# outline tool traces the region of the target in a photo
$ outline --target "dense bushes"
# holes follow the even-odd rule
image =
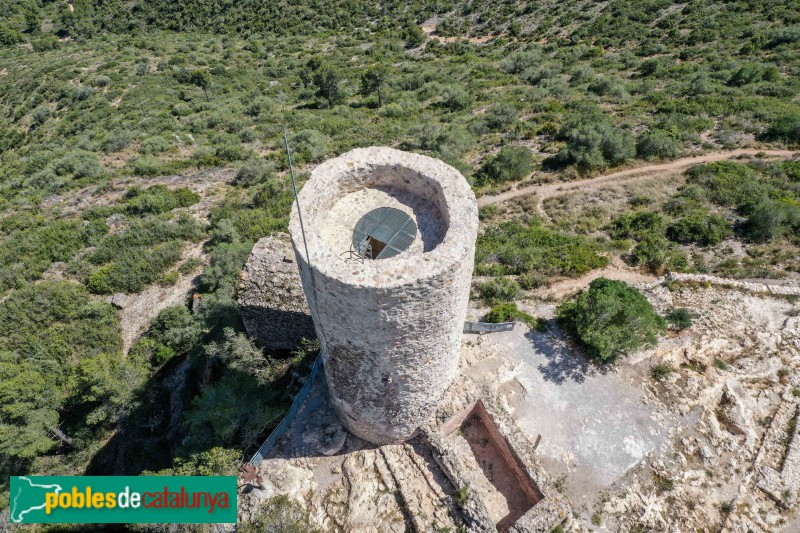
[[[697,212],[688,215],[674,222],[667,227],[666,232],[667,237],[672,241],[684,244],[696,243],[702,246],[713,246],[718,244],[732,235],[732,230],[728,222],[723,218],[701,212]]]
[[[182,188],[170,189],[163,185],[155,185],[145,189],[141,189],[137,187],[130,188],[125,195],[125,207],[127,212],[134,215],[153,214],[163,213],[179,207],[187,207],[196,203],[200,200],[199,195],[186,188]]]
[[[182,241],[172,240],[152,246],[128,249],[112,262],[97,269],[88,277],[86,285],[90,291],[100,294],[109,294],[117,292],[132,293],[140,292],[147,285],[156,281],[164,271],[180,259],[183,246]]]
[[[87,177],[98,177],[103,171],[98,161],[97,156],[93,153],[82,150],[76,150],[67,154],[54,162],[53,169],[58,176],[70,176],[77,179]]]
[[[608,264],[608,259],[599,254],[599,246],[584,238],[562,234],[544,227],[536,221],[523,222],[513,221],[487,228],[478,238],[476,250],[476,274],[497,276],[511,274],[525,274],[536,272],[548,275],[560,275],[576,277],[596,268],[602,268]]]
[[[781,141],[791,145],[797,145],[800,141],[800,114],[795,115],[781,116],[773,120],[764,134],[765,140],[776,141]]]
[[[640,136],[636,145],[636,152],[638,157],[644,159],[665,159],[674,158],[681,154],[682,147],[681,143],[669,134],[661,130],[653,130]]]
[[[513,300],[519,295],[521,288],[517,282],[511,279],[504,277],[497,278],[476,284],[476,290],[481,299],[488,304],[494,305],[500,302],[505,302]]]
[[[660,275],[666,272],[684,270],[688,265],[688,261],[686,257],[675,245],[659,234],[653,233],[649,233],[644,235],[635,245],[626,258],[631,265],[643,267],[656,275]]]
[[[571,118],[559,132],[557,137],[566,142],[566,147],[553,157],[548,160],[545,164],[559,166],[574,165],[581,171],[590,171],[620,164],[636,156],[636,147],[632,133],[629,131],[613,127],[605,116],[590,107],[583,111],[579,112]]]
[[[698,185],[707,191],[709,200],[720,205],[730,207],[743,207],[748,208],[760,202],[764,198],[773,196],[774,189],[768,185],[759,181],[756,171],[744,164],[728,161],[724,161],[703,165],[698,165],[687,171],[688,183]]]
[[[790,233],[800,234],[800,205],[794,185],[794,168],[791,162],[774,165],[759,171],[749,166],[732,162],[722,162],[694,167],[688,172],[689,182],[701,188],[707,198],[716,204],[733,209],[747,218],[743,228],[744,234],[748,239],[757,242],[764,242],[779,238]]]
[[[247,161],[237,172],[236,177],[236,182],[241,185],[250,186],[263,182],[275,176],[275,166],[269,162],[261,158],[255,158]]]
[[[76,253],[85,247],[96,243],[108,230],[103,222],[85,223],[81,221],[63,220],[48,220],[41,217],[10,217],[4,221],[8,232],[0,237],[0,291],[19,286],[24,282],[37,279],[56,261],[67,262],[73,259]],[[15,218],[20,224],[14,224]]]
[[[161,274],[180,259],[185,240],[196,240],[201,236],[200,228],[194,220],[188,217],[181,217],[176,222],[166,223],[153,219],[132,222],[125,231],[109,235],[98,243],[97,247],[87,258],[89,263],[100,266],[88,276],[87,287],[93,292],[103,294],[118,292],[134,293],[140,291],[144,286],[157,280]]]
[[[0,304],[0,457],[29,460],[50,450],[58,444],[54,429],[59,427],[71,437],[88,427],[114,423],[130,399],[130,392],[137,384],[137,372],[118,357],[122,345],[115,314],[110,305],[92,301],[84,288],[76,283],[45,281],[25,286],[11,293]],[[73,404],[66,410],[67,403]]]
[[[316,130],[309,129],[300,131],[294,135],[291,141],[291,146],[293,157],[298,164],[320,161],[327,154],[329,140],[325,135]]]
[[[622,356],[643,347],[655,344],[658,337],[666,329],[666,321],[656,313],[649,301],[637,290],[621,281],[598,278],[592,282],[587,290],[578,295],[575,301],[564,302],[557,310],[558,322],[584,346],[589,357],[603,363],[612,363]]]
[[[750,210],[750,214],[744,226],[744,233],[749,240],[756,242],[768,242],[782,237],[791,232],[800,236],[800,204],[784,201],[763,201]]]
[[[658,213],[650,211],[634,211],[622,215],[612,222],[611,233],[612,237],[616,239],[640,239],[652,234],[659,234],[663,232],[666,222],[663,216]]]
[[[521,146],[507,146],[502,148],[498,154],[487,161],[483,166],[479,175],[481,183],[498,183],[520,179],[530,174],[533,169],[533,157],[529,149]]]

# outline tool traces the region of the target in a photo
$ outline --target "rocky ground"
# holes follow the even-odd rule
[[[262,474],[261,483],[241,498],[240,511],[242,518],[247,519],[263,501],[282,493],[301,503],[309,511],[312,522],[324,531],[337,532],[364,531],[388,532],[446,530],[462,522],[461,511],[456,503],[452,490],[428,451],[416,441],[404,444],[376,447],[346,432],[328,403],[326,382],[321,378],[315,384],[309,397],[290,430],[259,466],[258,471]]]
[[[793,510],[800,481],[800,438],[795,438],[800,390],[800,306],[794,296],[772,295],[757,291],[693,281],[659,281],[639,285],[661,313],[673,307],[686,307],[696,316],[690,329],[670,332],[656,347],[633,354],[613,368],[601,369],[586,362],[554,325],[545,333],[529,331],[519,323],[513,332],[465,337],[461,382],[465,389],[482,390],[497,399],[500,407],[534,446],[539,460],[556,482],[555,487],[568,498],[574,511],[565,529],[574,531],[796,531],[799,523]],[[260,467],[266,481],[245,499],[245,516],[271,495],[286,494],[302,503],[324,531],[427,531],[459,525],[463,517],[456,492],[423,446],[416,443],[376,448],[346,433],[326,403],[324,387],[318,385],[288,435]],[[483,492],[493,519],[501,521],[515,503],[512,490],[492,481]],[[469,431],[462,428],[444,439],[464,457],[481,462],[480,450],[470,454]],[[527,310],[545,318],[554,316],[554,304],[543,302],[527,306]],[[673,370],[660,380],[653,377],[652,368],[661,363]]]
[[[656,407],[660,420],[690,420],[669,428],[671,453],[647,457],[603,495],[595,509],[595,521],[610,531],[650,527],[657,530],[796,531],[798,523],[792,509],[800,480],[795,465],[800,439],[796,439],[800,351],[800,309],[796,298],[769,296],[717,286],[674,284],[671,289],[660,284],[647,291],[648,296],[661,311],[671,307],[687,307],[697,316],[692,327],[625,361],[623,366],[634,369],[664,363],[676,369],[663,380],[647,379],[640,381],[643,401]]]

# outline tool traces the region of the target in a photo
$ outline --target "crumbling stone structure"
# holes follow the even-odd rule
[[[238,293],[239,310],[248,334],[259,346],[269,349],[277,349],[288,350],[296,348],[302,338],[313,339],[315,335],[314,329],[301,285],[294,254],[288,234],[280,233],[259,240],[254,247],[243,271]]]
[[[357,149],[317,166],[300,192],[299,201],[305,232],[305,241],[296,207],[292,211],[290,231],[303,285],[322,350],[332,404],[346,427],[354,434],[377,445],[410,439],[432,416],[446,389],[457,377],[462,332],[468,301],[478,223],[477,203],[469,185],[456,169],[434,158],[381,147]]]

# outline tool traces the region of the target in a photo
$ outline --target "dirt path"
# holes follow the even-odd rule
[[[640,284],[654,282],[659,278],[654,275],[638,271],[628,266],[618,257],[613,257],[610,264],[604,268],[591,271],[584,275],[577,278],[571,278],[556,282],[536,291],[539,296],[561,300],[570,297],[584,289],[594,280],[601,277],[609,279],[623,281],[630,284]]]
[[[437,40],[442,43],[451,43],[465,40],[474,44],[485,44],[491,40],[506,35],[504,33],[493,35],[487,35],[479,37],[470,37],[466,38],[462,37],[444,37],[436,34],[437,27],[437,23],[429,21],[422,24],[421,28],[425,34],[428,40]]]
[[[561,280],[535,291],[536,296],[548,299],[561,300],[572,296],[584,289],[594,280],[601,277],[609,279],[622,281],[635,285],[642,285],[659,283],[667,279],[700,283],[705,283],[759,293],[766,293],[790,295],[797,294],[798,288],[796,284],[790,280],[782,279],[749,279],[745,280],[698,274],[675,273],[659,277],[649,273],[640,271],[628,266],[618,257],[613,257],[610,265],[601,269],[594,270],[580,277]]]
[[[510,190],[496,195],[484,196],[478,199],[478,206],[502,203],[512,199],[534,194],[538,195],[537,210],[543,214],[542,203],[545,199],[561,195],[567,192],[621,181],[631,178],[643,178],[680,171],[697,164],[714,162],[728,159],[739,156],[762,154],[772,158],[790,158],[795,156],[797,152],[785,150],[736,149],[738,150],[712,152],[704,155],[678,159],[667,163],[643,166],[624,170],[588,179],[568,182],[558,182],[535,185]]]
[[[124,308],[119,311],[119,327],[123,342],[123,355],[127,355],[132,345],[140,336],[146,332],[151,322],[160,312],[168,307],[185,304],[191,296],[197,290],[198,278],[205,260],[203,252],[203,242],[199,243],[191,243],[184,252],[182,261],[189,258],[197,258],[200,262],[193,272],[182,274],[174,285],[165,286],[155,283],[138,293],[128,295]]]

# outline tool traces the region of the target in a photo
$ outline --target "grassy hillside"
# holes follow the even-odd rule
[[[738,147],[769,148],[800,145],[800,2],[643,1],[443,2],[337,2],[87,1],[12,0],[0,16],[0,339],[0,473],[137,473],[181,464],[181,473],[221,464],[230,471],[243,450],[260,441],[279,418],[315,348],[265,356],[244,338],[235,303],[238,274],[255,240],[286,227],[291,202],[281,135],[287,129],[303,180],[315,163],[354,147],[378,144],[434,155],[458,167],[482,194],[525,178],[550,181],[593,175],[612,167]],[[484,289],[506,299],[562,276],[573,277],[606,265],[615,254],[644,269],[715,270],[732,275],[777,275],[800,268],[792,257],[800,238],[800,184],[795,164],[712,165],[685,175],[688,187],[653,198],[645,191],[615,212],[575,208],[580,216],[537,220],[531,207],[481,210],[485,231],[479,242],[478,272],[502,280]],[[135,294],[199,275],[200,306],[177,305],[161,312],[125,357],[118,327],[122,314],[104,301],[110,293]],[[751,262],[722,265],[707,261],[706,251],[734,239],[752,248]],[[240,402],[242,389],[259,404]]]

